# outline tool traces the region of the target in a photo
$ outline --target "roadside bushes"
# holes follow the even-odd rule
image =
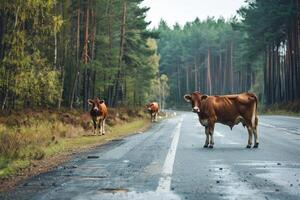
[[[6,128],[0,132],[0,149],[1,155],[9,159],[30,159],[37,160],[42,159],[45,155],[41,147],[49,146],[51,143],[55,142],[55,138],[63,137],[67,137],[68,126],[60,122],[55,122],[54,124],[47,122],[38,122],[39,121],[28,126],[14,127]]]
[[[258,107],[262,113],[267,114],[273,114],[296,115],[300,115],[300,101],[296,101],[292,102],[288,102],[279,104],[268,105],[261,105]]]
[[[87,112],[83,113],[76,111],[65,111],[61,110],[59,111],[47,110],[39,111],[25,110],[23,111],[0,115],[0,150],[1,154],[0,157],[5,157],[9,159],[30,159],[37,160],[42,159],[45,155],[42,147],[46,147],[59,142],[60,138],[73,138],[89,134],[88,130],[92,130],[92,125],[90,117]],[[107,122],[107,126],[113,126],[127,122],[129,122],[136,118],[141,118],[145,117],[145,113],[142,112],[141,109],[132,110],[124,108],[117,109],[110,109],[110,113]]]
[[[0,180],[13,174],[27,167],[36,160],[40,160],[48,156],[56,155],[59,152],[67,151],[70,149],[77,149],[87,144],[96,143],[106,137],[111,138],[116,137],[114,135],[131,130],[143,125],[143,119],[149,116],[140,109],[117,108],[111,108],[107,122],[108,132],[107,136],[99,137],[81,137],[91,135],[92,131],[92,126],[91,119],[88,112],[82,112],[75,110],[49,110],[45,109],[40,111],[26,110],[18,111],[12,111],[9,113],[4,113],[0,114]],[[127,122],[134,122],[136,119],[137,123],[130,123],[126,126]]]

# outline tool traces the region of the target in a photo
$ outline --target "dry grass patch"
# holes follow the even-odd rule
[[[136,132],[147,125],[149,121],[141,111],[135,110],[128,112],[128,109],[112,109],[108,119],[107,132],[106,136],[92,136],[92,125],[91,120],[88,114],[74,111],[70,112],[65,112],[61,111],[57,112],[51,111],[36,112],[30,111],[0,116],[0,180],[6,179],[21,172],[24,168],[28,168],[32,163],[55,155],[89,147],[96,144],[102,144],[110,140]]]

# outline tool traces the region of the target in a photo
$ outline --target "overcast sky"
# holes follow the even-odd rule
[[[142,5],[144,6],[151,7],[147,14],[147,20],[153,22],[149,27],[157,26],[161,18],[162,19],[166,20],[169,25],[173,25],[177,22],[182,25],[188,21],[193,21],[197,16],[201,19],[205,19],[209,16],[213,16],[218,17],[222,16],[226,19],[230,18],[236,14],[236,10],[238,9],[243,5],[245,5],[244,0],[145,0]]]

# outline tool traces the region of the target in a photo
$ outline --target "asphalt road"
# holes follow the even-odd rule
[[[0,194],[0,199],[28,199],[45,200],[54,199],[93,200],[128,199],[132,200],[157,199],[167,200],[172,199],[284,199],[300,199],[300,118],[277,116],[259,116],[259,129],[260,147],[256,149],[246,149],[248,133],[241,125],[234,127],[232,132],[229,127],[218,124],[215,129],[215,142],[214,149],[206,149],[202,148],[205,139],[204,128],[201,127],[195,114],[186,112],[180,112],[173,118],[156,123],[146,132],[128,137],[124,139],[112,141],[105,145],[101,146],[90,152],[79,154],[74,159],[51,171],[32,178],[23,183],[13,191]]]

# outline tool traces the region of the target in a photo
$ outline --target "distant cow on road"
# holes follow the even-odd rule
[[[206,140],[203,148],[213,148],[214,142],[213,136],[215,123],[221,123],[227,125],[232,129],[234,125],[236,125],[241,122],[248,130],[248,141],[247,148],[251,148],[252,144],[252,136],[254,133],[254,140],[255,142],[253,148],[257,148],[259,144],[257,129],[258,120],[257,115],[257,96],[253,93],[248,92],[240,94],[233,95],[213,96],[209,96],[196,91],[191,94],[184,95],[184,99],[192,105],[192,111],[197,113],[201,125],[205,127]]]
[[[151,103],[150,103],[146,105],[147,109],[151,116],[151,122],[157,121],[157,117],[159,109],[159,106],[157,102],[153,102]]]
[[[107,117],[108,113],[108,110],[105,104],[104,100],[101,100],[98,98],[94,99],[88,99],[88,104],[92,106],[91,111],[90,109],[90,114],[92,118],[93,122],[94,131],[94,135],[96,134],[96,130],[98,126],[100,136],[105,134],[105,121]]]

